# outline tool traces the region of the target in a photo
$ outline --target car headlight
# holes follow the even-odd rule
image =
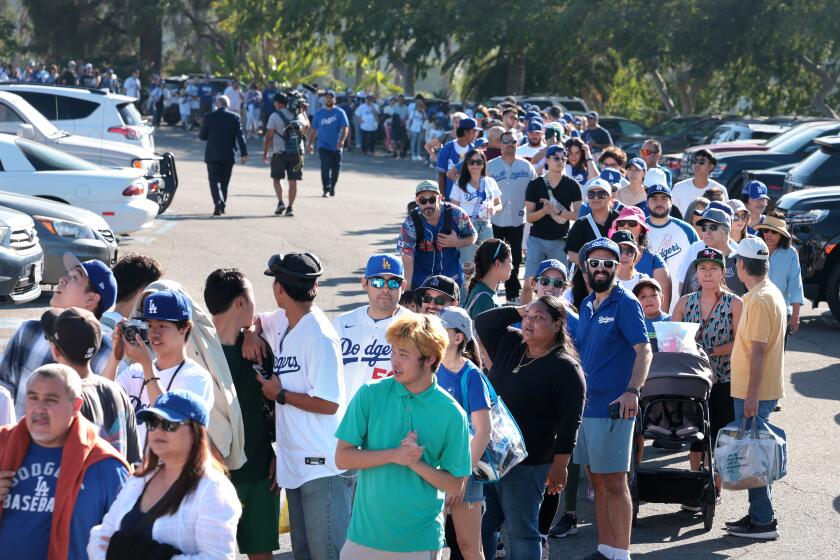
[[[786,223],[793,225],[806,225],[815,224],[820,222],[827,218],[830,212],[828,209],[814,209],[810,210],[803,210],[799,211],[795,210],[789,212],[786,217]]]
[[[728,166],[728,164],[724,163],[720,163],[714,168],[710,174],[711,177],[718,177],[723,174],[726,170]]]
[[[11,227],[0,226],[0,246],[5,246],[8,242],[11,231]]]
[[[44,228],[54,235],[78,239],[90,239],[95,237],[91,229],[86,225],[70,221],[40,216],[34,216],[34,219],[38,221]]]

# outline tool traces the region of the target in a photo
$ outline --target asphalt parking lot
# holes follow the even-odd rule
[[[421,179],[433,177],[433,171],[415,162],[379,157],[365,158],[355,152],[346,155],[335,198],[321,198],[317,156],[308,156],[293,218],[273,216],[275,200],[267,167],[261,161],[261,142],[250,141],[251,161],[234,169],[226,216],[210,217],[213,209],[202,161],[203,145],[194,135],[165,128],[157,136],[158,149],[175,152],[181,184],[171,209],[157,220],[154,228],[122,239],[119,253],[141,252],[153,255],[165,266],[166,277],[179,281],[200,302],[205,276],[217,267],[240,267],[254,282],[259,310],[273,309],[269,279],[261,274],[271,253],[308,250],[320,256],[326,270],[317,302],[331,316],[364,303],[359,277],[370,253],[393,250],[407,202],[413,198],[413,186]],[[724,535],[723,520],[744,515],[747,501],[745,492],[725,492],[711,532],[703,532],[702,519],[681,511],[677,505],[643,504],[630,548],[634,558],[667,559],[693,559],[838,558],[840,541],[840,376],[840,327],[824,303],[820,308],[803,310],[801,331],[792,339],[786,357],[786,397],[772,421],[788,431],[789,475],[774,486],[774,501],[782,537],[775,542],[753,543]],[[594,550],[598,542],[592,506],[585,497],[586,481],[581,482],[579,535],[551,542],[551,558],[581,558]],[[5,343],[23,319],[38,318],[50,300],[47,293],[33,303],[0,310],[0,347]],[[677,465],[688,453],[659,453],[663,462]],[[275,558],[291,558],[287,535]]]

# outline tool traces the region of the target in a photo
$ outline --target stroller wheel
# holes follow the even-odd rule
[[[705,490],[702,507],[704,526],[705,531],[710,531],[713,526],[714,517],[716,506],[716,497],[714,484],[709,484]]]

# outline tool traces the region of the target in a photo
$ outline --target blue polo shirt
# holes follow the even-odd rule
[[[322,108],[315,115],[312,122],[312,127],[317,130],[317,148],[335,151],[342,129],[349,126],[349,122],[346,114],[341,108],[333,107],[332,109]]]
[[[593,312],[594,292],[586,297],[581,305],[577,330],[577,344],[586,380],[587,394],[583,417],[609,418],[608,405],[623,394],[629,383],[636,354],[634,345],[648,342],[645,318],[640,302],[618,283],[597,310]]]

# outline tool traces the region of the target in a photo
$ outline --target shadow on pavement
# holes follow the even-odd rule
[[[726,560],[735,557],[727,551],[734,549],[740,549],[742,545],[763,546],[764,542],[751,542],[741,541],[737,543],[732,542],[737,537],[728,537],[722,534],[720,538],[698,542],[679,544],[669,546],[665,549],[644,553],[634,553],[633,558],[652,560]]]
[[[385,235],[394,236],[394,240],[399,235],[401,223],[400,224],[384,226],[377,228],[344,232],[344,235],[353,236],[380,235]]]
[[[834,509],[839,512],[840,512],[840,496],[838,496],[834,499],[833,503]]]
[[[806,397],[819,399],[840,400],[840,364],[833,364],[833,365],[815,370],[798,372],[791,374],[791,382],[798,393]]]

